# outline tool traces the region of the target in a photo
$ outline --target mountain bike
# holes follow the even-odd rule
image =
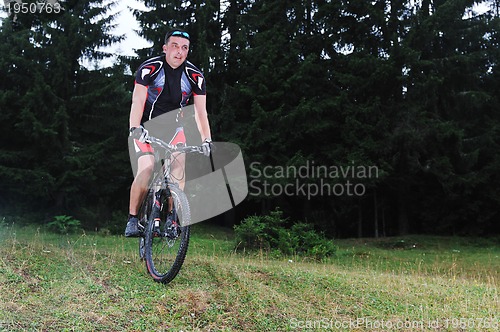
[[[141,260],[145,260],[148,273],[152,276],[154,280],[165,284],[171,282],[179,272],[184,262],[187,252],[189,243],[191,214],[188,199],[177,183],[174,182],[170,173],[170,167],[179,153],[203,153],[202,147],[198,146],[171,145],[155,137],[148,136],[145,141],[154,147],[155,166],[148,191],[139,211],[139,227],[142,231],[139,241],[139,253]]]

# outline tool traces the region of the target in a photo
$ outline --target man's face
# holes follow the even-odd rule
[[[174,69],[178,67],[186,60],[189,49],[189,45],[190,43],[188,39],[182,37],[172,36],[168,40],[167,44],[163,45],[163,50],[166,55],[166,60],[169,65]]]

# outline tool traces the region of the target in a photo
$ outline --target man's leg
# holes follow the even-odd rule
[[[154,155],[142,155],[138,160],[138,171],[136,176],[131,186],[130,194],[130,198],[129,213],[132,215],[137,215],[138,211],[148,189],[150,178],[154,168]]]
[[[148,190],[148,186],[154,167],[154,155],[144,155],[138,158],[138,168],[137,173],[131,186],[129,208],[129,218],[124,236],[131,237],[137,236],[141,233],[138,228],[138,214],[140,206]]]
[[[185,158],[186,158],[184,153],[173,153],[171,157],[171,167],[170,171],[172,179],[174,182],[178,183],[179,187],[183,190],[185,185]],[[183,127],[178,127],[174,135],[169,143],[174,146],[179,144],[186,145],[186,139]]]
[[[171,165],[170,172],[172,180],[173,181],[178,184],[180,189],[184,190],[186,178],[185,180],[185,153],[174,153],[171,157]],[[173,217],[170,213],[174,207],[173,197],[170,195],[168,203],[169,214],[167,217],[167,224],[171,224],[173,221]]]
[[[178,184],[181,190],[184,190],[186,178],[185,177],[185,161],[186,157],[184,153],[173,153],[171,159],[171,174],[172,180]]]

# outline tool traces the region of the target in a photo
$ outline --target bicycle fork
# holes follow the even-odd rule
[[[162,199],[162,195],[163,189],[159,189],[155,194],[155,197],[152,212],[152,217],[154,224],[153,230],[155,238],[156,237],[161,236],[161,228],[160,230],[161,219]]]
[[[155,197],[152,214],[153,219],[154,223],[154,229],[153,227],[155,237],[167,237],[172,239],[177,238],[180,234],[180,230],[176,221],[177,219],[177,213],[173,203],[173,198],[171,193],[168,187],[159,190],[155,193]],[[162,218],[165,223],[164,232],[161,231]],[[168,206],[164,206],[165,203]]]

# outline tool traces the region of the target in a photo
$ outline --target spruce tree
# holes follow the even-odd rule
[[[85,209],[94,210],[93,219],[95,219],[99,204],[103,205],[111,198],[100,195],[110,191],[101,189],[106,186],[103,174],[109,174],[101,160],[116,159],[116,151],[106,156],[103,141],[113,142],[113,151],[120,145],[115,140],[118,135],[126,136],[126,130],[118,131],[115,124],[117,115],[122,116],[126,91],[123,86],[124,74],[90,71],[82,65],[84,58],[100,59],[107,55],[97,50],[99,46],[108,46],[121,38],[109,35],[113,17],[107,14],[112,4],[107,4],[103,1],[82,2],[78,1],[61,1],[62,11],[58,13],[19,14],[14,22],[13,16],[4,20],[0,32],[2,44],[1,58],[3,83],[0,102],[2,116],[8,121],[10,131],[2,133],[1,151],[2,161],[2,195],[5,200],[29,211],[41,211],[47,216],[55,214],[80,214]],[[126,151],[126,142],[120,148]],[[126,156],[120,160],[127,162]]]

